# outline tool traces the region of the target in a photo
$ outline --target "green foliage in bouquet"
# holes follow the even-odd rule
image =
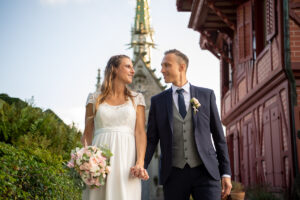
[[[2,199],[75,199],[81,199],[81,190],[73,181],[69,173],[69,171],[62,163],[62,157],[54,155],[45,150],[28,148],[18,149],[10,145],[0,142],[0,195]]]
[[[102,155],[107,158],[107,162],[109,166],[110,164],[110,159],[113,155],[113,154],[108,147],[109,146],[103,145],[99,147],[102,152]]]

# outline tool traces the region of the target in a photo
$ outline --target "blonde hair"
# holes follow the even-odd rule
[[[107,63],[105,70],[104,79],[100,90],[101,92],[96,101],[95,112],[96,114],[99,105],[104,102],[107,96],[112,92],[113,88],[113,87],[112,83],[116,76],[116,71],[115,71],[120,65],[121,61],[124,57],[125,58],[131,59],[128,56],[124,55],[114,55],[116,56],[112,56]],[[133,103],[133,96],[130,90],[129,90],[126,86],[124,92],[126,102],[127,101],[129,97]]]

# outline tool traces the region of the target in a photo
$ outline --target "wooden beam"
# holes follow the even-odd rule
[[[184,12],[191,11],[193,2],[193,0],[178,0],[176,1],[177,9],[178,11],[182,11]]]
[[[300,8],[300,2],[293,2],[290,0],[289,1],[289,15],[292,20],[293,18],[293,20],[296,24],[300,26],[300,18],[294,10],[295,9],[296,9]]]
[[[200,31],[201,35],[201,36],[205,37],[206,40],[210,47],[212,47],[212,48],[214,52],[218,52],[221,56],[226,62],[231,64],[232,66],[233,64],[233,60],[229,58],[228,58],[227,54],[226,56],[222,49],[217,48],[214,41],[211,40],[208,34],[204,31]]]
[[[289,2],[290,8],[295,9],[300,8],[300,2],[290,2],[292,1]]]
[[[215,15],[210,15],[210,13],[207,17],[206,21],[223,21],[221,20],[220,19],[217,15],[213,14]],[[230,19],[228,20],[235,21],[236,17],[235,16],[231,16],[227,18]]]
[[[300,18],[295,12],[295,11],[290,8],[289,11],[289,15],[291,19],[293,19],[294,22],[299,26],[300,26]]]
[[[199,28],[195,31],[201,32],[199,31],[215,31],[217,30],[223,33],[225,33],[232,39],[233,39],[234,33],[228,26],[224,27],[212,27],[200,26],[202,27],[197,27]]]
[[[216,6],[236,6],[240,4],[238,3],[236,3],[228,1],[214,1],[216,4]]]
[[[200,43],[200,48],[203,50],[207,50],[211,52],[217,59],[220,59],[220,56],[214,51],[210,45],[205,42],[207,41],[206,38],[203,36],[204,37],[200,36],[200,40],[199,45]]]
[[[224,24],[226,24],[234,31],[236,30],[235,25],[235,24],[230,21],[226,15],[221,12],[221,10],[220,10],[214,6],[215,5],[211,2],[207,2],[208,7],[215,12],[217,16],[219,16],[222,21],[226,23]]]
[[[197,30],[198,27],[202,26],[205,22],[205,20],[207,16],[208,10],[209,10],[207,6],[205,6],[204,1],[206,0],[194,0],[192,8],[191,16],[190,18],[188,27],[193,29],[196,30]]]
[[[220,11],[221,9],[223,13],[227,15],[227,14],[236,15],[236,7],[222,7],[216,6]]]
[[[226,12],[226,10],[222,10],[224,14],[228,17],[236,18],[236,12],[233,12],[229,13],[231,12]],[[209,10],[208,15],[209,16],[216,16],[216,15],[213,11]]]
[[[217,31],[219,27],[220,28],[229,27],[227,25],[222,22],[220,23],[213,22],[209,22],[205,23],[202,27],[213,28],[215,28]]]

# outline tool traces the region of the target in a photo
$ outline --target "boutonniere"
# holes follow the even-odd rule
[[[197,111],[198,113],[198,109],[201,105],[198,100],[198,98],[197,100],[194,96],[190,101],[193,109],[194,110],[194,114],[196,114]]]

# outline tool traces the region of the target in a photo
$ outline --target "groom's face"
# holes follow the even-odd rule
[[[164,79],[166,83],[173,83],[177,82],[180,78],[180,74],[181,70],[180,69],[180,65],[178,57],[174,54],[170,53],[170,54],[165,55],[163,59],[161,64],[162,68],[161,67],[161,72],[163,75]]]

